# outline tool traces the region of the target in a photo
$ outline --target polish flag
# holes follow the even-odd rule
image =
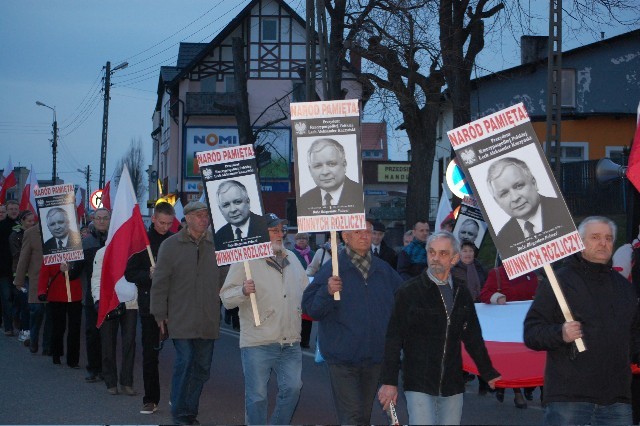
[[[81,223],[85,215],[85,197],[86,189],[78,187],[76,191],[75,198],[75,203],[77,214],[78,221]]]
[[[450,203],[446,186],[442,184],[443,190],[440,200],[437,213],[435,224],[436,229],[439,231],[444,221],[450,218],[453,218],[453,210]]]
[[[101,276],[100,299],[97,327],[101,326],[107,313],[113,310],[121,303],[132,299],[122,300],[120,295],[133,292],[136,287],[124,278],[124,272],[129,258],[134,254],[144,250],[149,245],[149,241],[126,164],[123,168],[113,206],[108,236],[105,246],[105,251]]]
[[[529,350],[523,343],[523,323],[532,301],[509,302],[505,305],[499,305],[476,303],[475,306],[482,330],[483,337],[494,368],[501,374],[502,379],[497,382],[497,387],[506,388],[543,386],[544,382],[544,371],[546,359],[546,352]],[[475,364],[467,352],[463,349],[462,353],[464,370],[473,374],[479,374]]]
[[[102,200],[102,206],[107,209],[111,211],[112,210],[111,187],[111,180],[109,180],[105,185],[104,189],[103,187],[101,202]]]
[[[12,163],[10,157],[5,168],[2,176],[0,176],[0,204],[4,204],[6,200],[6,194],[7,190],[17,185],[16,177]]]
[[[36,222],[38,219],[35,199],[34,190],[39,188],[37,180],[35,170],[31,164],[30,172],[27,179],[22,193],[19,207],[20,211],[29,210],[33,212]]]
[[[630,153],[628,161],[628,168],[626,174],[627,177],[637,190],[640,191],[640,104],[638,105],[637,116],[636,129],[634,139],[632,144]]]
[[[184,218],[183,206],[180,198],[178,198],[174,206],[175,214],[173,223],[171,229],[170,227],[170,232],[175,233],[179,231],[182,218]]]

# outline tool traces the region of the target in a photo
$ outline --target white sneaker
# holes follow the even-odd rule
[[[23,342],[27,339],[26,338],[25,335],[23,331],[19,331],[18,336],[18,341]]]
[[[23,332],[24,340],[27,341],[25,340],[30,340],[30,330],[24,330]]]

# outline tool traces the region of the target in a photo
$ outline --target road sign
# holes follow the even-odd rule
[[[103,207],[102,200],[102,190],[98,189],[91,194],[90,203],[92,207],[94,210]]]
[[[466,178],[460,167],[456,164],[455,160],[451,160],[447,168],[446,173],[446,181],[449,188],[453,194],[460,198],[464,198],[466,196],[473,196],[471,188],[467,182]]]

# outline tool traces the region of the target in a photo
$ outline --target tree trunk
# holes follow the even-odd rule
[[[244,56],[244,43],[242,39],[235,36],[232,40],[232,46],[236,95],[235,100],[235,115],[238,127],[239,139],[240,145],[254,144],[255,140],[251,125],[248,102],[247,79],[246,68]]]

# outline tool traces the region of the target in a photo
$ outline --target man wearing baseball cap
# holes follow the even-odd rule
[[[227,268],[219,268],[214,261],[215,255],[212,233],[208,230],[210,219],[206,204],[199,202],[190,202],[183,208],[187,225],[174,235],[168,238],[160,245],[156,266],[152,276],[153,284],[151,291],[150,310],[157,322],[162,335],[168,335],[172,337],[176,353],[171,389],[171,407],[174,424],[198,424],[197,416],[200,396],[204,384],[209,379],[214,343],[219,336],[220,307],[219,292]]]
[[[283,226],[288,222],[272,213],[267,213],[264,217],[267,223],[274,256],[248,261],[254,279],[247,279],[243,263],[236,263],[232,265],[220,294],[223,303],[228,310],[239,306],[241,358],[245,381],[245,423],[250,425],[261,424],[290,424],[299,398],[301,387],[302,354],[300,345],[301,327],[301,303],[303,292],[309,282],[304,269],[294,253],[284,248],[283,241],[285,233]],[[277,375],[278,393],[272,416],[268,419],[268,383],[272,371]],[[251,293],[255,293],[261,325],[255,326],[250,298]]]

